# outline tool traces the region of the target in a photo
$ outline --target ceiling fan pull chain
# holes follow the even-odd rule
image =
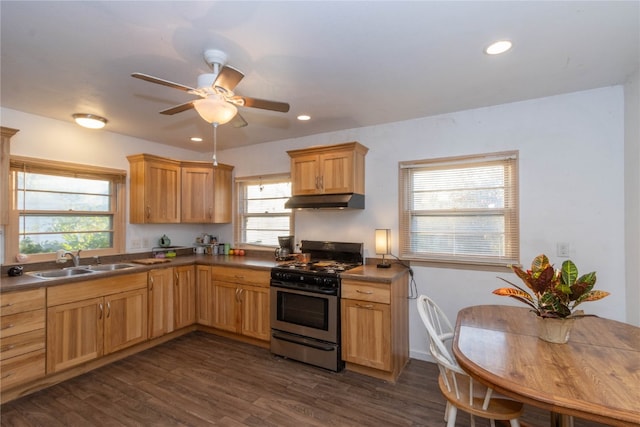
[[[216,122],[213,123],[214,133],[214,140],[213,159],[213,166],[216,167],[218,166],[216,154],[217,144],[217,131],[218,123]]]

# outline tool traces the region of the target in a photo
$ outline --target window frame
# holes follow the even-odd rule
[[[241,240],[243,232],[243,226],[245,215],[241,210],[243,205],[244,195],[244,187],[247,185],[257,185],[269,183],[284,182],[289,182],[291,185],[291,175],[288,173],[276,173],[274,174],[256,176],[238,177],[235,178],[235,189],[236,196],[234,199],[234,241],[236,246],[243,248],[247,248],[261,250],[271,250],[278,247],[278,245],[263,245],[245,242]],[[289,219],[289,232],[282,235],[295,235],[295,210],[290,208]]]
[[[451,268],[496,271],[504,271],[511,264],[519,265],[520,249],[519,210],[519,176],[518,167],[519,151],[509,151],[463,156],[437,158],[399,162],[399,212],[400,226],[399,239],[400,257],[418,265]],[[480,213],[501,212],[504,217],[505,237],[504,254],[497,256],[441,254],[411,251],[411,220],[415,215],[409,208],[411,197],[412,182],[410,182],[411,171],[419,170],[452,169],[453,168],[501,164],[505,169],[505,206],[494,210],[483,208],[470,209],[468,213],[470,217]],[[460,216],[465,216],[461,210],[452,209],[434,210],[430,215],[454,214]]]
[[[122,170],[83,164],[64,162],[17,156],[10,156],[9,165],[9,179],[7,184],[10,196],[9,223],[6,228],[5,245],[5,261],[16,260],[19,253],[19,220],[21,209],[17,204],[17,193],[16,172],[25,171],[29,172],[69,177],[109,180],[111,184],[111,211],[113,215],[113,244],[112,248],[100,249],[82,250],[83,256],[106,256],[124,253],[126,245],[126,184],[127,172]],[[55,252],[36,254],[28,254],[28,260],[21,263],[28,263],[52,261],[57,257]]]

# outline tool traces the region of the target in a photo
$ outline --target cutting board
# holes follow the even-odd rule
[[[147,258],[145,259],[141,259],[133,260],[130,262],[146,265],[150,265],[164,263],[172,261],[170,259],[162,258]]]

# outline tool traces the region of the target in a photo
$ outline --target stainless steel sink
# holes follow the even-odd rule
[[[87,275],[96,274],[96,271],[84,268],[68,268],[66,269],[52,270],[31,272],[27,273],[35,277],[46,279],[52,279],[68,277],[73,277],[81,275]]]
[[[132,268],[136,267],[136,265],[134,264],[122,263],[115,263],[113,264],[103,264],[93,265],[86,267],[89,269],[97,272],[102,271],[111,271]]]

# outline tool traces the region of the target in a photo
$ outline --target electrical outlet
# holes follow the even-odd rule
[[[560,257],[569,257],[570,255],[570,244],[566,242],[558,242],[557,245],[557,256]]]
[[[142,247],[144,248],[148,248],[150,247],[149,243],[149,239],[147,238],[143,238],[142,243]]]
[[[141,247],[141,243],[140,239],[133,239],[131,242],[131,248],[133,249],[137,249]]]

